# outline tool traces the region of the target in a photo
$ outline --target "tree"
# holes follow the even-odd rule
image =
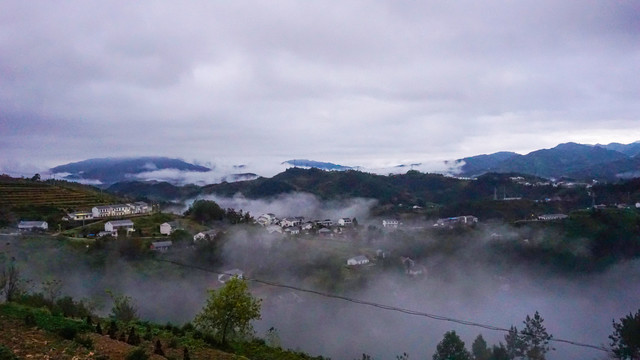
[[[4,292],[6,302],[10,302],[15,300],[17,298],[24,292],[24,288],[20,276],[20,272],[12,260],[7,266],[2,268],[2,272],[0,272],[0,292]]]
[[[506,347],[506,351],[508,356],[508,359],[512,360],[518,357],[522,357],[524,353],[524,345],[519,333],[516,327],[512,326],[509,331],[505,336]]]
[[[499,345],[493,345],[491,351],[491,356],[490,354],[489,360],[509,360],[510,358],[507,350],[505,346],[500,342]]]
[[[207,200],[196,200],[184,214],[185,216],[189,217],[198,222],[203,223],[209,222],[215,220],[224,220],[225,212],[216,202]]]
[[[247,284],[244,280],[234,277],[225,283],[223,287],[217,290],[210,290],[207,303],[200,313],[196,317],[194,321],[195,327],[206,333],[219,337],[222,343],[226,343],[228,336],[237,336],[249,334],[252,330],[251,320],[260,319],[261,300],[255,298],[249,293]]]
[[[491,355],[491,351],[488,349],[486,341],[483,339],[482,335],[478,335],[474,341],[471,348],[473,357],[474,360],[488,360]]]
[[[40,181],[41,179],[41,177],[39,173],[36,173],[31,179],[31,181]]]
[[[111,290],[106,290],[107,294],[111,297],[114,303],[111,311],[111,315],[114,320],[121,321],[127,323],[137,319],[137,308],[133,302],[132,298],[128,296],[122,295],[115,295]]]
[[[614,332],[610,336],[613,355],[616,359],[633,360],[640,360],[640,311],[639,309],[635,315],[631,313],[625,317],[620,319],[618,324],[614,319],[613,324]]]
[[[466,349],[464,343],[456,333],[455,331],[450,331],[445,333],[442,341],[437,345],[436,352],[433,356],[433,360],[470,360],[471,358],[470,354]]]
[[[545,360],[545,354],[549,351],[554,349],[549,346],[549,342],[552,338],[552,335],[548,334],[543,324],[544,319],[540,316],[537,310],[532,318],[528,314],[524,322],[525,326],[523,330],[521,330],[521,338],[524,345],[524,354],[527,359],[534,360]]]

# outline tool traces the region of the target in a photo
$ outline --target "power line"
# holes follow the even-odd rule
[[[349,297],[335,294],[328,293],[286,284],[254,278],[242,277],[246,280],[270,286],[289,289],[312,294],[324,297],[341,300],[357,304],[369,306],[385,310],[398,312],[410,315],[424,317],[439,321],[445,321],[467,326],[477,327],[494,331],[509,332],[512,330],[496,326],[465,320],[408,309]],[[178,266],[202,271],[219,275],[235,276],[237,274],[231,274],[212,270],[201,266],[186,264],[171,260],[165,259],[156,259],[155,260],[172,264]],[[549,341],[568,344],[576,346],[589,348],[606,352],[611,351],[605,347],[552,337]]]

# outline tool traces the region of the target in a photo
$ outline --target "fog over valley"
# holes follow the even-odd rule
[[[63,293],[78,298],[91,299],[100,314],[107,315],[111,304],[105,289],[133,297],[142,318],[160,323],[170,322],[180,324],[192,321],[204,304],[208,289],[221,287],[217,273],[240,268],[247,277],[433,315],[508,329],[512,324],[521,329],[524,318],[538,311],[543,317],[546,328],[554,338],[607,347],[612,329],[610,322],[636,310],[640,292],[640,262],[636,260],[622,261],[600,270],[585,272],[563,270],[552,264],[522,261],[505,250],[515,242],[526,248],[560,235],[552,228],[535,232],[505,224],[480,222],[476,227],[435,231],[432,222],[421,221],[394,229],[382,228],[381,218],[370,213],[377,202],[369,199],[348,199],[323,201],[310,194],[296,193],[268,200],[249,200],[239,195],[232,198],[209,196],[224,208],[244,209],[254,215],[271,212],[279,216],[303,216],[308,219],[357,218],[359,230],[345,231],[331,237],[287,235],[267,232],[264,227],[253,225],[226,226],[222,237],[215,241],[191,245],[185,242],[165,254],[148,257],[133,252],[121,239],[81,247],[64,245],[54,240],[23,237],[3,237],[2,253],[15,258],[25,278],[30,280],[34,291],[46,279],[61,279]],[[262,319],[254,323],[257,336],[264,337],[273,327],[282,346],[336,359],[355,359],[366,353],[377,359],[391,359],[406,352],[413,359],[430,358],[445,332],[455,330],[469,348],[479,333],[492,345],[504,341],[504,332],[388,310],[284,287],[273,286],[249,280],[251,294],[262,299]],[[548,353],[548,359],[604,359],[606,352],[552,341],[555,350]],[[373,262],[362,266],[346,266],[346,260],[362,253]],[[399,262],[407,256],[424,270],[414,276],[408,275],[407,263]],[[585,251],[575,246],[571,251],[580,253]],[[179,266],[163,260],[174,261],[188,266]],[[212,272],[187,267],[192,265]]]

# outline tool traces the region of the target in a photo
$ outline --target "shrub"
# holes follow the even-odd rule
[[[177,348],[178,344],[178,341],[176,337],[172,337],[169,342],[168,345],[168,347],[173,349]]]
[[[0,360],[18,360],[18,359],[12,351],[4,345],[0,344]]]
[[[28,313],[24,318],[25,325],[32,327],[37,325],[36,319],[34,314],[32,313]]]
[[[139,347],[134,349],[128,353],[125,359],[128,360],[145,360],[149,359],[149,355],[146,353],[145,349]]]
[[[64,338],[65,339],[69,340],[73,340],[76,336],[78,332],[77,328],[73,326],[66,325],[57,330],[57,334]]]
[[[93,341],[90,337],[86,336],[77,335],[74,339],[74,343],[75,342],[88,349],[92,349],[93,347]]]

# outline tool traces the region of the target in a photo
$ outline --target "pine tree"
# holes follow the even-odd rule
[[[472,345],[472,354],[474,360],[488,360],[491,355],[491,351],[488,349],[487,344],[482,335],[478,335],[474,341]]]
[[[522,341],[524,345],[524,354],[528,360],[545,360],[545,354],[554,348],[550,347],[549,343],[552,338],[552,335],[548,334],[543,324],[544,319],[540,316],[538,312],[536,311],[533,317],[527,315],[524,322],[525,326],[523,330],[520,332]]]
[[[437,345],[436,352],[433,356],[433,360],[469,360],[472,358],[467,350],[466,350],[464,342],[459,338],[455,331],[450,331],[445,333],[442,341]]]

